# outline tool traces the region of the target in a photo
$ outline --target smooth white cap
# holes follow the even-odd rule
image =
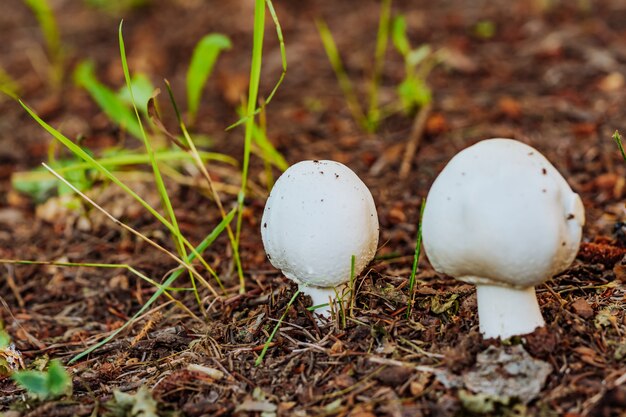
[[[423,240],[426,253],[430,262],[437,271],[474,284],[486,284],[525,288],[538,285],[568,267],[576,256],[580,243],[585,217],[581,200],[550,162],[534,148],[512,139],[491,139],[482,141],[458,153],[440,173],[429,192],[423,217]]]
[[[333,287],[350,280],[352,255],[355,255],[355,275],[359,274],[373,258],[377,249],[379,230],[376,208],[370,191],[354,172],[344,165],[334,161],[301,161],[284,172],[276,182],[267,201],[261,223],[261,231],[264,247],[270,262],[286,276],[300,284],[321,287]]]

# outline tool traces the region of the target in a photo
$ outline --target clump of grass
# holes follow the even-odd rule
[[[322,43],[345,98],[349,110],[356,123],[365,131],[371,133],[375,132],[384,118],[401,110],[408,114],[412,112],[417,108],[429,104],[433,96],[425,80],[436,62],[429,45],[423,45],[416,49],[412,49],[406,33],[406,19],[400,15],[391,20],[391,0],[383,0],[381,4],[372,75],[368,85],[368,97],[365,106],[361,103],[351,80],[346,71],[332,34],[326,23],[320,19],[316,22]],[[390,38],[397,50],[402,56],[405,62],[405,78],[397,87],[398,101],[381,105],[379,98],[379,92],[387,48]]]
[[[63,78],[63,58],[60,34],[57,23],[51,8],[47,0],[23,0],[25,4],[29,7],[35,16],[41,29],[45,41],[48,54],[51,63],[49,77],[54,87],[59,87]]]
[[[126,328],[145,312],[163,293],[174,300],[168,292],[192,290],[202,311],[202,304],[196,279],[211,291],[216,298],[221,297],[196,269],[192,262],[197,259],[224,290],[219,277],[201,255],[223,231],[227,230],[233,247],[240,280],[240,292],[245,292],[245,282],[238,251],[242,221],[242,215],[247,187],[249,161],[253,140],[272,164],[280,168],[286,168],[286,163],[271,145],[265,134],[265,119],[260,128],[255,121],[255,115],[262,111],[275,93],[285,74],[286,64],[282,35],[274,9],[270,0],[256,0],[255,7],[253,48],[249,90],[246,115],[240,121],[245,124],[244,154],[242,168],[242,181],[236,207],[226,214],[205,165],[207,154],[198,151],[180,115],[170,87],[166,82],[183,136],[180,140],[167,132],[166,136],[182,148],[182,152],[168,151],[160,152],[154,148],[144,126],[141,115],[148,116],[162,132],[166,130],[159,119],[154,100],[156,94],[151,92],[145,110],[143,104],[146,95],[141,93],[153,88],[146,78],[131,77],[127,61],[121,22],[118,31],[119,47],[126,88],[116,93],[99,83],[89,63],[78,66],[75,77],[91,94],[112,119],[126,128],[143,142],[146,154],[135,154],[125,162],[131,163],[144,162],[150,164],[164,214],[152,207],[119,178],[111,169],[121,165],[119,155],[113,160],[99,159],[41,119],[36,113],[20,100],[22,106],[27,113],[60,143],[70,150],[76,159],[68,166],[59,168],[66,174],[96,172],[119,187],[139,203],[169,231],[178,255],[174,254],[117,219],[104,210],[61,174],[44,163],[45,168],[65,185],[110,218],[114,223],[141,238],[177,262],[180,266],[160,284],[128,265],[100,264],[74,264],[70,266],[87,266],[105,268],[124,268],[155,285],[156,291],[134,316],[121,327],[99,342],[72,358],[71,362],[81,359],[109,341]],[[207,180],[210,189],[222,215],[222,222],[195,248],[181,233],[164,180],[160,165],[166,159],[182,158],[183,153],[194,161]],[[277,27],[283,59],[283,74],[262,107],[256,108],[259,90],[265,11],[266,4]],[[196,115],[199,91],[202,89],[213,63],[205,64],[195,64],[191,110],[192,118]],[[178,288],[171,285],[186,271],[189,275],[192,289]],[[231,231],[230,223],[237,216],[236,234]],[[141,111],[137,105],[137,94],[143,97]],[[181,304],[186,311],[195,317],[192,312]],[[32,261],[13,261],[17,263],[27,263]],[[224,49],[223,41],[219,50]],[[0,260],[5,263],[12,261]],[[295,300],[296,294],[289,305]]]

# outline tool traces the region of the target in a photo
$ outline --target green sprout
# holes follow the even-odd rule
[[[21,386],[27,390],[31,395],[43,400],[52,399],[71,393],[72,383],[71,378],[59,360],[52,360],[49,365],[47,371],[26,370],[14,372],[11,377]]]

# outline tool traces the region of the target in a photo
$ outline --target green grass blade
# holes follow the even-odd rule
[[[353,86],[345,70],[335,42],[332,34],[325,22],[317,19],[316,23],[324,48],[330,62],[332,68],[338,80],[341,89],[347,102],[348,108],[355,122],[365,130],[369,129],[369,124],[357,97]]]
[[[107,343],[113,339],[139,317],[146,312],[151,305],[163,294],[165,288],[169,287],[185,270],[178,269],[166,280],[150,298],[131,319],[118,329],[101,341],[72,358],[69,363],[75,362],[85,357],[94,351]],[[228,224],[232,221],[237,209],[233,209],[214,229],[195,249],[187,258],[187,262],[191,263],[198,253],[204,252],[224,230]]]
[[[266,3],[276,29],[276,31],[279,43],[282,67],[282,71],[279,79],[274,86],[268,97],[262,100],[263,104],[256,109],[252,114],[250,113],[241,118],[236,122],[226,128],[227,131],[232,129],[248,121],[248,119],[257,115],[270,103],[278,89],[282,83],[286,75],[287,69],[286,51],[281,26],[271,0],[266,0]]]
[[[616,130],[613,136],[613,139],[616,143],[625,162],[626,160],[626,155],[620,133]]]
[[[231,43],[228,37],[220,34],[213,33],[205,36],[199,41],[194,49],[188,70],[186,83],[187,91],[188,109],[191,124],[195,120],[201,97],[201,94],[206,82],[212,71],[215,63],[221,52],[231,48]]]
[[[372,132],[376,130],[380,121],[380,113],[378,92],[379,92],[380,81],[384,64],[384,60],[388,42],[389,42],[390,19],[391,7],[391,0],[383,0],[381,6],[380,17],[376,43],[374,69],[369,91],[369,108],[367,116],[368,127],[368,131]]]
[[[265,343],[263,348],[259,356],[255,362],[255,366],[259,366],[262,362],[272,341],[285,318],[288,311],[291,306],[301,291],[297,290],[291,298],[286,307],[284,312],[281,316],[274,328],[268,339]]]
[[[141,138],[142,130],[133,113],[116,93],[104,85],[100,83],[96,77],[93,62],[89,61],[82,61],[76,68],[74,72],[74,79],[76,84],[88,91],[91,96],[94,100],[110,119],[124,129],[128,130],[134,137]]]
[[[254,114],[258,96],[260,80],[262,60],[262,54],[265,23],[265,4],[264,0],[255,0],[255,7],[253,37],[253,46],[248,97],[247,102],[247,111],[248,115]],[[247,118],[245,125],[244,151],[242,167],[242,179],[241,188],[238,197],[238,212],[235,237],[238,250],[239,246],[243,214],[244,203],[246,192],[252,140],[254,128],[254,116]],[[240,293],[245,292],[245,282],[240,282]]]
[[[135,101],[131,83],[130,73],[126,57],[125,47],[122,30],[123,26],[123,20],[119,26],[118,32],[120,55],[125,78],[130,97],[137,121],[141,131],[141,137],[148,153],[153,171],[155,182],[157,186],[157,190],[161,198],[162,205],[169,217],[173,227],[172,232],[177,251],[182,259],[186,259],[187,253],[174,211],[162,176],[156,160],[154,156],[154,151],[151,144],[146,135]],[[196,285],[195,278],[190,271],[189,275],[198,304],[201,308],[202,304]]]
[[[414,300],[415,292],[415,278],[418,266],[420,256],[421,252],[423,215],[426,203],[423,198],[420,210],[419,223],[414,255],[412,268],[410,277],[409,282],[409,300],[407,306],[407,310],[406,317],[409,318],[413,304]]]

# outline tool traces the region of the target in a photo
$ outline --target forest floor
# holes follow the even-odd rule
[[[259,232],[268,180],[262,160],[253,155],[240,250],[246,279],[245,293],[240,294],[228,239],[221,235],[205,255],[225,283],[227,292],[218,299],[205,293],[205,320],[196,320],[165,297],[121,335],[80,361],[67,365],[73,381],[72,395],[45,403],[31,398],[9,378],[0,379],[0,416],[79,416],[111,414],[113,391],[129,392],[147,386],[162,415],[399,416],[498,415],[580,416],[626,416],[626,268],[621,257],[626,253],[626,165],[610,136],[626,121],[626,5],[623,1],[557,2],[540,10],[529,1],[394,1],[393,14],[405,14],[411,43],[448,52],[426,79],[433,92],[432,105],[407,177],[398,175],[415,117],[397,114],[384,119],[376,133],[367,134],[353,122],[317,32],[314,19],[324,18],[334,35],[349,75],[364,97],[372,68],[380,3],[368,0],[332,1],[274,2],[284,34],[288,63],[287,78],[266,111],[268,137],[290,164],[306,159],[334,159],[351,167],[371,189],[378,211],[381,233],[377,258],[358,279],[355,307],[348,319],[317,324],[306,308],[310,300],[300,295],[289,309],[260,366],[254,364],[296,288],[267,262]],[[581,254],[569,269],[536,289],[547,327],[503,345],[479,335],[475,287],[435,273],[424,256],[420,257],[414,309],[406,316],[411,270],[421,203],[438,172],[455,153],[480,140],[495,137],[515,138],[537,148],[556,166],[584,202],[587,217]],[[206,88],[193,133],[211,136],[209,150],[243,159],[243,128],[224,130],[238,118],[236,109],[247,90],[255,2],[247,0],[227,1],[166,0],[119,12],[104,12],[79,1],[60,0],[53,3],[64,47],[66,75],[61,87],[53,87],[48,79],[45,46],[35,18],[20,0],[4,0],[0,20],[0,67],[18,83],[22,99],[49,123],[98,154],[119,146],[139,149],[140,143],[115,126],[70,76],[78,61],[93,60],[100,81],[117,89],[124,84],[116,33],[122,16],[130,71],[146,73],[163,91],[162,79],[169,79],[180,102],[184,102],[185,72],[195,43],[208,32],[225,33],[234,45],[220,57]],[[70,208],[55,197],[41,204],[11,188],[12,175],[33,169],[48,160],[52,139],[15,101],[0,99],[0,259],[129,264],[155,280],[162,280],[177,264],[86,205]],[[67,361],[124,324],[155,291],[155,287],[122,269],[1,264],[0,269],[0,318],[28,367],[47,358]],[[540,390],[523,401],[514,395],[485,397],[472,388],[470,376],[485,369],[476,356],[491,347],[515,357],[518,346],[552,368]],[[167,181],[182,232],[194,243],[201,241],[221,219],[215,205],[196,181]],[[99,181],[90,192],[103,207],[166,247],[174,247],[163,226],[115,187]],[[282,72],[279,45],[268,16],[261,95],[266,97]],[[379,89],[382,103],[392,101],[405,69],[402,57],[389,46]],[[208,165],[227,209],[236,205],[240,168],[217,163]],[[159,206],[153,184],[137,168],[126,175],[140,194]],[[204,316],[190,292],[175,296],[199,317]],[[172,112],[165,109],[167,124],[174,126]]]

